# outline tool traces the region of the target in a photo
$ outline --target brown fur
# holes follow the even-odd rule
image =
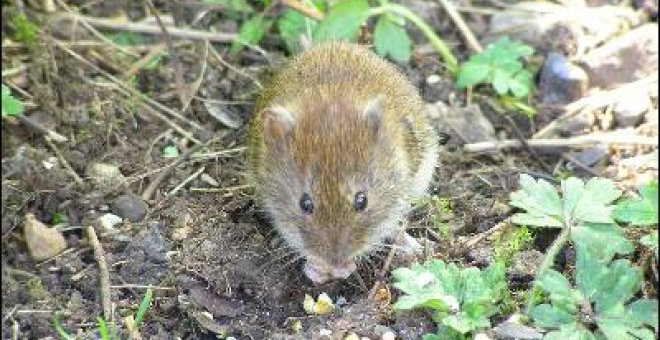
[[[271,216],[276,227],[294,248],[309,259],[313,258],[333,267],[354,259],[392,234],[410,199],[409,191],[425,154],[433,150],[436,140],[422,113],[422,102],[413,86],[392,66],[363,47],[338,42],[319,46],[297,57],[275,77],[271,84],[265,88],[255,107],[255,118],[252,123],[248,148],[248,160],[257,195],[263,206]],[[362,213],[354,210],[353,199],[359,190],[367,192],[368,206]],[[298,205],[302,193],[311,195],[315,209],[312,215],[304,214]]]

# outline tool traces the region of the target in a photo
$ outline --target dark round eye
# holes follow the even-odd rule
[[[356,193],[353,204],[356,211],[363,211],[366,207],[368,202],[366,193],[364,191],[360,191]]]
[[[314,206],[311,198],[307,193],[303,193],[300,199],[299,203],[300,207],[305,214],[312,214],[314,210]]]

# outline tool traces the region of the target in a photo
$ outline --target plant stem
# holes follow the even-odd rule
[[[567,242],[570,234],[570,226],[565,226],[562,231],[557,238],[548,249],[544,258],[535,276],[535,278],[530,289],[529,298],[527,306],[527,312],[529,314],[534,305],[533,293],[537,283],[537,281],[545,271],[549,269],[554,263],[555,258],[559,252]]]
[[[439,52],[449,71],[454,75],[458,69],[458,62],[446,44],[433,30],[426,22],[406,7],[396,4],[388,3],[378,7],[372,8],[370,11],[370,16],[382,14],[388,12],[395,13],[404,17],[418,27],[425,35],[433,47]]]

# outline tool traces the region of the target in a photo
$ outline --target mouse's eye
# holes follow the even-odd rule
[[[363,191],[358,191],[355,196],[354,200],[353,205],[356,211],[363,211],[366,207],[368,202],[366,193]]]
[[[314,206],[311,198],[307,193],[303,193],[300,199],[299,203],[300,207],[305,214],[309,214],[313,213],[314,209]]]

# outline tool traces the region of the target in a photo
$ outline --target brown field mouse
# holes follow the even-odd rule
[[[411,199],[424,194],[431,180],[438,157],[438,137],[423,113],[423,102],[416,90],[395,67],[364,47],[342,42],[331,42],[314,47],[291,60],[264,89],[256,103],[248,141],[248,164],[258,200],[288,244],[306,259],[304,270],[307,277],[317,283],[336,278],[346,278],[355,270],[357,261],[371,250],[380,246],[402,228],[400,223],[410,208]]]

